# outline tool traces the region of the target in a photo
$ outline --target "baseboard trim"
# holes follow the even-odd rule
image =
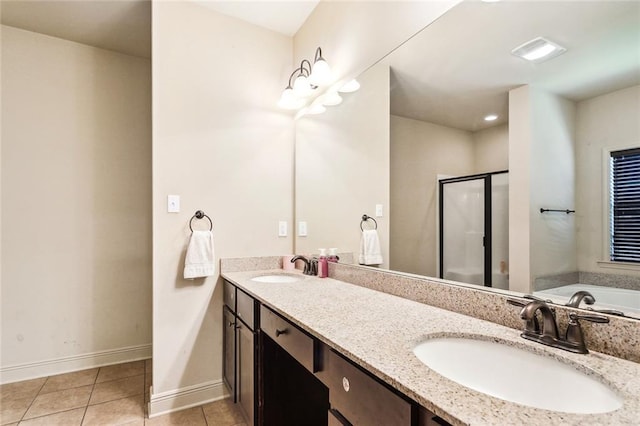
[[[28,363],[4,367],[0,368],[0,382],[2,384],[71,372],[108,365],[151,358],[152,352],[152,344],[147,344],[90,353]]]
[[[219,400],[229,396],[227,389],[222,380],[207,382],[157,394],[154,394],[152,388],[150,400],[148,407],[148,413],[150,418]]]

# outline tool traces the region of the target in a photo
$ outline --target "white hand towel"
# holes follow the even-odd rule
[[[383,263],[383,259],[381,253],[379,238],[377,230],[363,230],[360,245],[359,263],[363,265],[377,265]]]
[[[189,279],[200,277],[212,276],[215,272],[215,262],[213,236],[211,231],[193,231],[188,246],[185,259],[184,278]]]

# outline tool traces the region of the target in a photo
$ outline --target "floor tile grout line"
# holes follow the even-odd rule
[[[205,415],[204,409],[204,405],[201,405],[200,407],[202,411],[203,416],[205,420],[205,425],[208,426],[209,426],[209,425],[206,414]]]
[[[23,421],[24,417],[40,394],[40,393],[51,376],[46,376],[46,378],[36,393],[31,402],[21,417],[17,422],[18,424]]]
[[[86,404],[84,408],[85,408],[83,414],[80,424],[81,425],[82,425],[86,416],[86,414],[88,410],[89,404],[91,400],[96,384],[100,371],[102,367],[99,367],[97,371],[92,385],[92,389]]]

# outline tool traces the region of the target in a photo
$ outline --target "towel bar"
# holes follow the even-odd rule
[[[574,213],[575,213],[575,210],[565,209],[566,210],[556,209],[550,209],[540,208],[540,213],[551,212],[562,212],[567,214]]]
[[[209,220],[210,224],[210,228],[209,231],[211,231],[213,227],[212,221],[210,217],[200,210],[199,210],[195,212],[195,213],[191,218],[189,222],[189,227],[192,233],[193,232],[192,223],[192,222],[194,218],[201,219],[205,217]]]
[[[377,231],[377,222],[374,218],[364,214],[362,217],[362,219],[360,225],[361,230],[364,231],[363,227],[363,223],[369,220],[370,219],[374,222],[375,226],[374,230],[375,228]]]

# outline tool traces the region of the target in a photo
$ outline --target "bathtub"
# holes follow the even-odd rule
[[[591,306],[595,309],[612,309],[621,311],[630,316],[636,317],[640,317],[640,291],[629,289],[625,289],[612,287],[598,286],[587,284],[572,284],[568,285],[535,292],[532,294],[543,299],[550,299],[557,303],[565,304],[575,292],[582,290],[587,291],[593,295],[597,302]],[[587,306],[582,302],[581,307]]]

